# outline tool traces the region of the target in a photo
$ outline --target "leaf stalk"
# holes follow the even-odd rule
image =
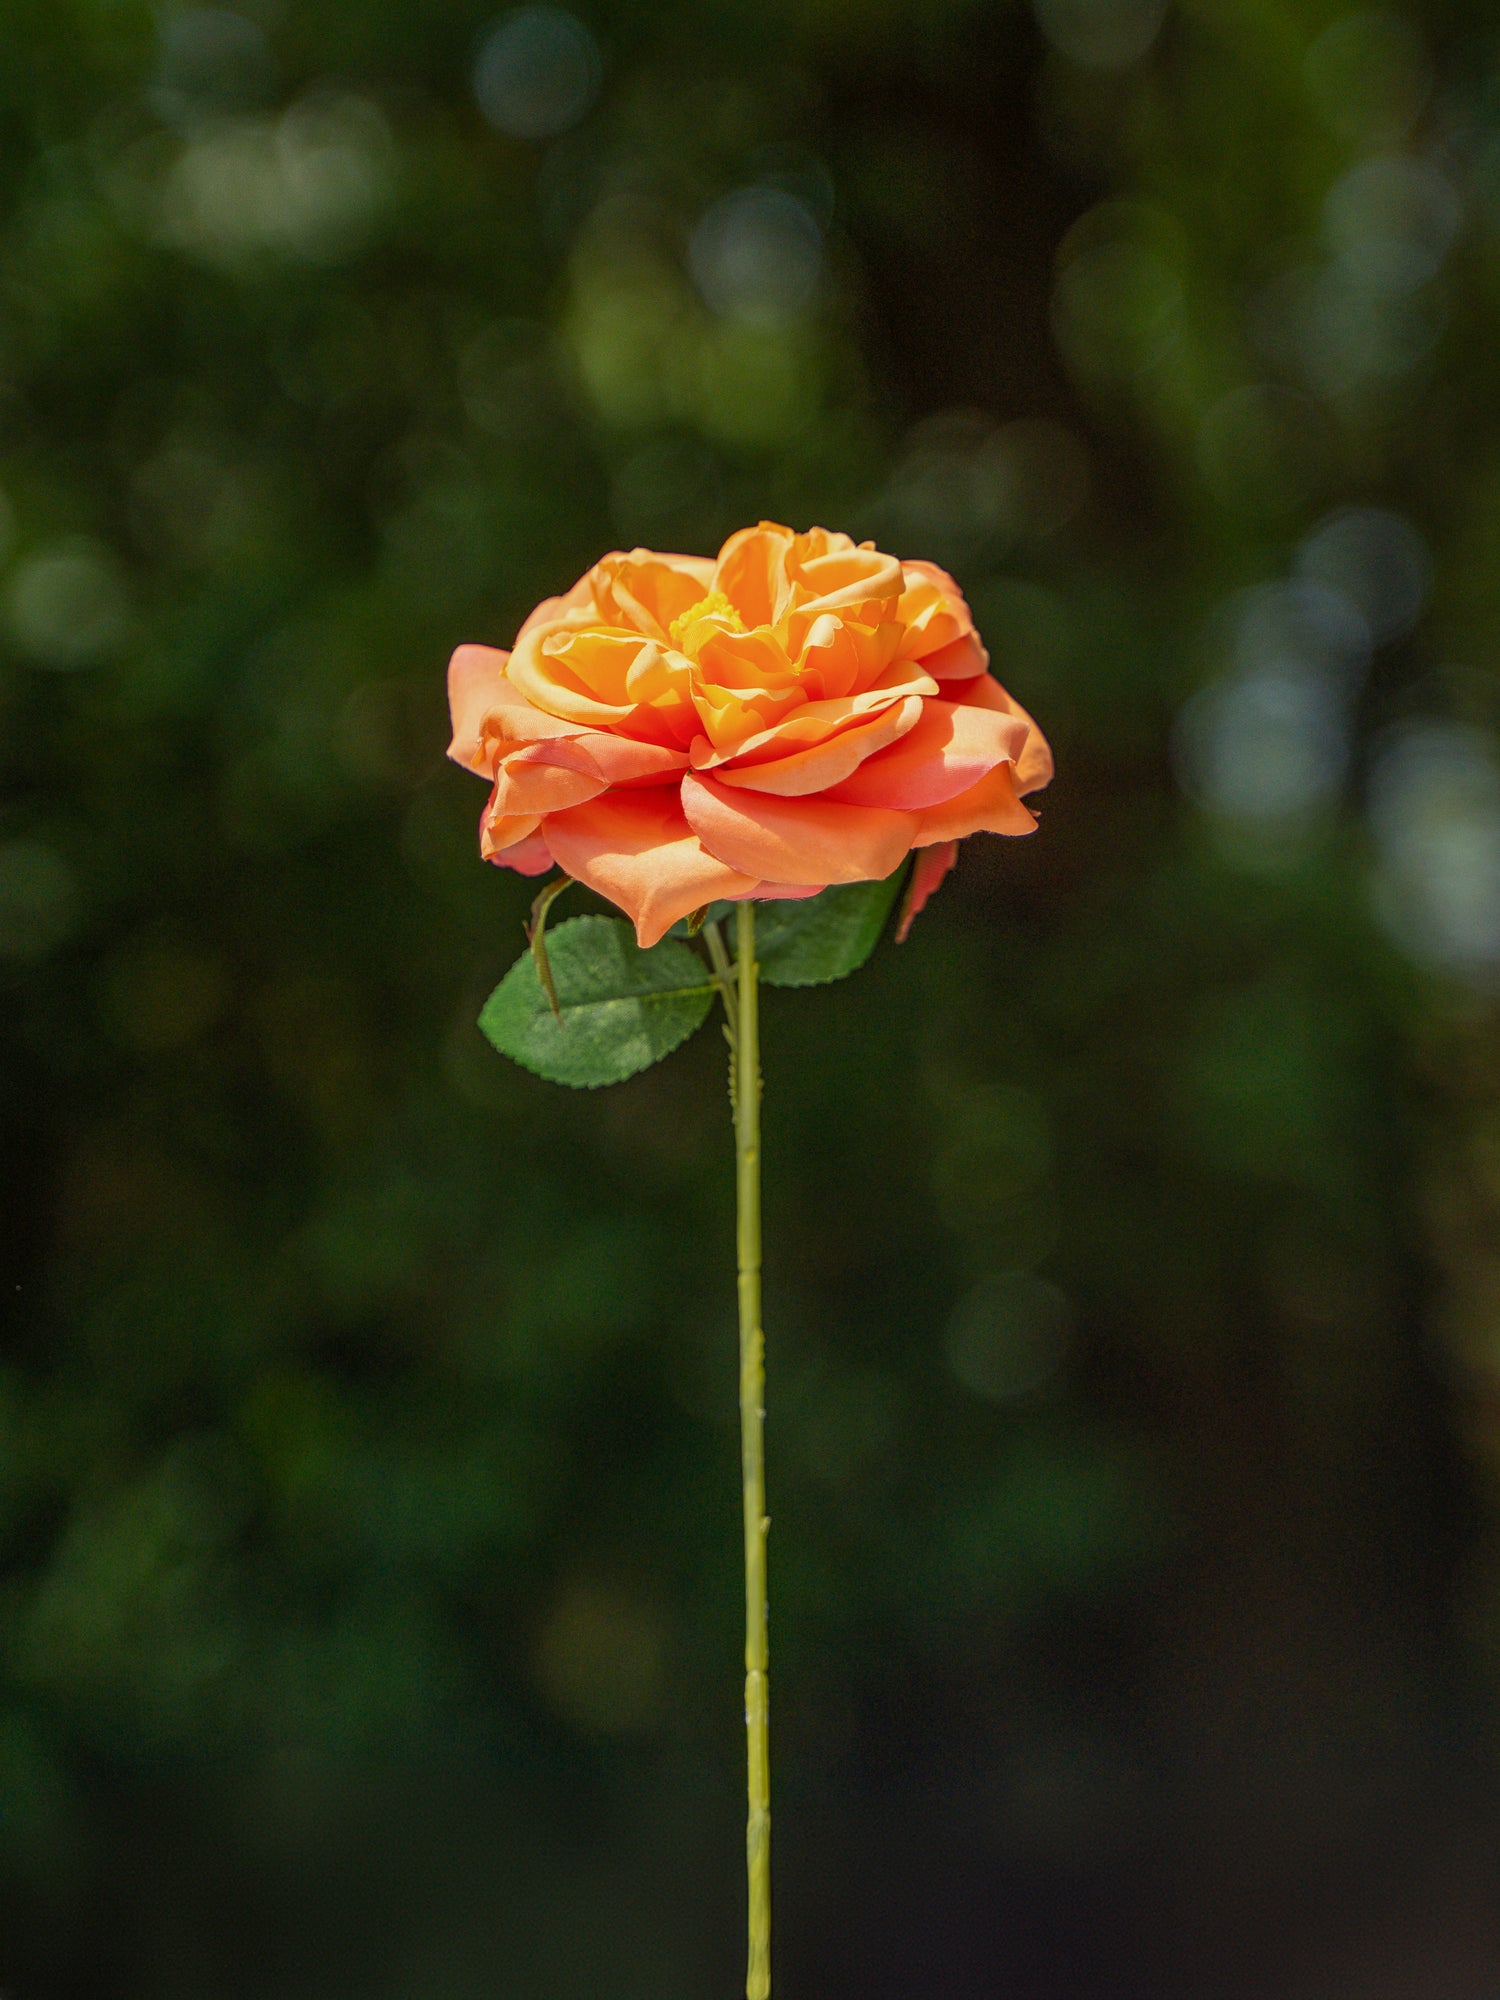
[[[562,892],[571,885],[573,879],[564,874],[555,878],[542,889],[532,903],[530,919],[523,928],[536,966],[539,979],[555,1019],[566,1030],[567,1024],[562,1012],[545,943],[545,928],[551,905]]]

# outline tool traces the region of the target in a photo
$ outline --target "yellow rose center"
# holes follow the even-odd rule
[[[722,591],[713,590],[670,623],[668,635],[671,646],[694,657],[706,634],[700,629],[706,625],[741,633],[746,629],[739,613]]]

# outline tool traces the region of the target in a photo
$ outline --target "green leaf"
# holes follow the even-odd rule
[[[609,918],[587,915],[562,924],[548,933],[548,953],[560,1011],[554,1016],[530,951],[516,962],[486,1002],[479,1019],[480,1028],[499,1051],[548,1080],[576,1087],[595,1087],[624,1080],[673,1051],[704,1021],[714,997],[703,960],[687,946],[667,939],[646,951],[638,948],[628,924]]]
[[[771,901],[757,906],[756,951],[762,981],[773,986],[800,987],[838,980],[856,971],[871,955],[898,892],[905,864],[884,880],[832,886],[808,900]]]

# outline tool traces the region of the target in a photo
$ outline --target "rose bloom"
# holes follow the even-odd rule
[[[642,947],[655,943],[675,921],[715,899],[809,897],[830,884],[885,878],[918,849],[906,922],[951,867],[959,840],[975,832],[1027,834],[1037,823],[1021,799],[1052,776],[1052,755],[1034,722],[988,672],[988,658],[958,585],[930,562],[904,562],[845,535],[762,523],[731,536],[716,560],[643,550],[607,555],[564,596],[543,601],[526,620],[510,653],[472,644],[456,650],[449,669],[453,759],[493,783],[481,823],[481,854],[529,876],[555,865],[627,912]]]

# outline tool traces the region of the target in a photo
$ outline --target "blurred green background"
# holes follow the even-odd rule
[[[688,2000],[735,1992],[741,1965],[740,1583],[728,1121],[716,1031],[616,1092],[571,1095],[506,1065],[472,1023],[517,949],[531,886],[476,859],[480,785],[445,764],[444,664],[459,640],[508,644],[523,613],[613,545],[711,550],[758,516],[847,528],[956,570],[1007,683],[1042,719],[1060,759],[1036,838],[976,841],[911,940],[845,985],[765,1000],[778,1979],[785,2000],[866,1996],[1492,1996],[1500,1980],[1500,678],[1500,44],[1487,6],[1288,0],[587,0],[496,14],[486,0],[5,1],[0,11],[0,1109],[6,1141],[0,1467],[0,1983],[8,2000]]]

